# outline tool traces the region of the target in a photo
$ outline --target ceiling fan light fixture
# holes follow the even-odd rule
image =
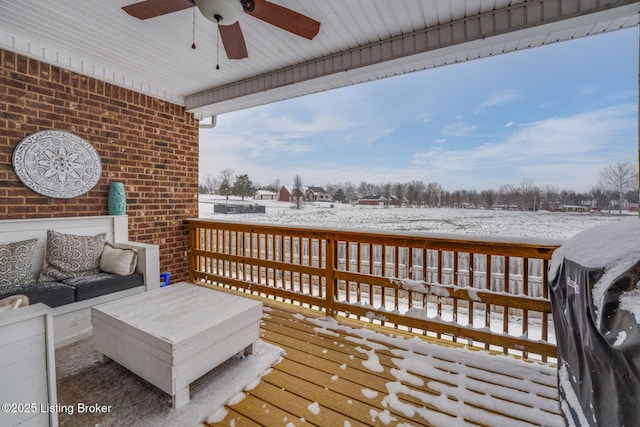
[[[221,25],[231,25],[237,22],[244,10],[242,4],[239,0],[195,0],[196,5],[202,14],[208,19]]]

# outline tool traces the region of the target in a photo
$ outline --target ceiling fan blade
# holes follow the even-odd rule
[[[226,52],[229,59],[242,59],[248,57],[248,53],[242,31],[239,22],[237,22],[231,25],[218,25],[223,44]]]
[[[196,6],[193,0],[146,0],[129,5],[121,8],[127,13],[139,19],[143,20],[171,13]]]
[[[244,9],[246,13],[280,28],[310,40],[314,38],[319,31],[320,22],[287,8],[264,0],[254,0],[255,6],[253,11]]]

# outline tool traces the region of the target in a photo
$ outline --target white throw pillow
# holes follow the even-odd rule
[[[108,242],[104,246],[100,259],[100,271],[124,276],[132,274],[135,270],[137,262],[137,251],[132,248],[120,248]]]

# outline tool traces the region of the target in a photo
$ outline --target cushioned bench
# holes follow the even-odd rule
[[[0,220],[0,242],[7,256],[7,242],[26,242],[25,247],[8,254],[12,260],[7,259],[0,266],[0,278],[10,276],[5,267],[11,264],[25,264],[19,260],[29,253],[31,271],[27,272],[28,278],[15,285],[0,287],[0,298],[18,294],[27,295],[31,304],[44,303],[53,309],[56,348],[91,335],[90,310],[91,306],[160,287],[159,248],[155,245],[132,242],[128,240],[128,216],[86,217],[7,220]],[[83,250],[93,250],[90,242],[94,242],[93,251],[100,251],[100,266],[94,270],[82,270]],[[48,240],[76,239],[81,242],[87,241],[86,247],[81,244],[68,251],[60,251],[61,246],[47,245]],[[64,268],[73,268],[80,270],[67,273]]]

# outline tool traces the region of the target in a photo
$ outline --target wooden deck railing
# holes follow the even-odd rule
[[[509,353],[546,360],[557,356],[545,276],[551,255],[561,242],[554,240],[526,239],[513,240],[397,232],[375,232],[241,223],[190,218],[188,222],[190,245],[190,279],[266,295],[296,304],[324,310],[329,315],[353,316],[374,322]]]

